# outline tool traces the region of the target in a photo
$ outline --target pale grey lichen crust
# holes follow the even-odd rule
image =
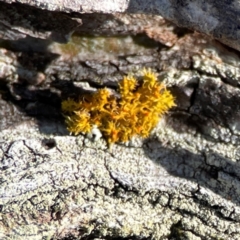
[[[176,236],[183,239],[240,239],[240,218],[239,199],[240,193],[239,160],[240,156],[239,145],[240,140],[239,77],[239,58],[237,54],[227,50],[217,44],[210,44],[202,37],[196,38],[189,34],[198,44],[183,45],[189,41],[187,35],[168,51],[161,51],[160,77],[176,96],[177,107],[164,117],[148,139],[143,140],[136,137],[126,144],[115,144],[109,150],[103,138],[93,140],[83,136],[70,136],[63,125],[57,122],[43,122],[41,129],[35,121],[28,119],[0,132],[0,239],[55,239],[64,237],[70,233],[75,236],[90,236],[97,232],[100,238],[118,236],[129,238],[133,236],[160,239],[166,239]],[[17,74],[17,64],[10,62],[15,58],[7,57],[7,51],[0,50],[0,59],[1,79]],[[142,62],[142,56],[130,56],[126,64]],[[97,63],[88,62],[89,67],[102,66]],[[179,70],[179,63],[185,66],[185,70]],[[184,57],[189,58],[184,62]],[[191,71],[186,69],[191,67]]]
[[[239,204],[240,187],[238,166],[239,152],[237,142],[225,141],[221,134],[229,134],[230,138],[238,133],[227,131],[228,127],[219,125],[215,130],[213,125],[207,125],[201,133],[195,127],[191,127],[182,122],[181,114],[189,116],[196,113],[197,98],[191,105],[189,111],[178,109],[179,119],[169,115],[161,120],[149,139],[143,141],[137,138],[127,145],[115,144],[109,150],[103,138],[99,138],[95,142],[83,136],[70,136],[58,134],[47,135],[40,132],[36,124],[26,126],[22,123],[11,129],[3,130],[0,134],[1,177],[0,198],[1,211],[0,215],[1,233],[0,237],[6,239],[24,239],[61,238],[70,232],[77,236],[81,229],[86,235],[98,230],[100,236],[119,236],[126,237],[133,236],[150,237],[154,239],[167,239],[173,232],[190,239],[240,239],[240,213]],[[199,75],[197,91],[210,82],[214,85],[223,87],[225,83],[218,78],[214,76],[213,67],[209,65],[209,70],[205,59],[204,64],[195,63],[196,68],[204,71],[213,72],[212,76]],[[165,77],[166,84],[170,86],[178,85],[184,88],[192,76],[184,71],[172,70]],[[48,140],[56,143],[52,147],[47,145]],[[62,124],[56,127],[62,133]],[[193,73],[195,80],[198,73]],[[234,91],[229,85],[228,90]]]

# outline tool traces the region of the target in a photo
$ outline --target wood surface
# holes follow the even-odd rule
[[[240,240],[240,210],[239,205],[240,187],[239,150],[240,134],[239,53],[208,36],[174,25],[159,15],[170,18],[159,10],[169,3],[182,6],[178,10],[180,18],[189,5],[188,1],[152,1],[152,5],[145,5],[135,1],[111,1],[117,9],[106,10],[104,2],[100,6],[87,1],[60,1],[49,5],[39,1],[25,1],[25,3],[5,1],[0,3],[0,239],[159,239],[187,239],[191,240],[210,239]],[[117,89],[117,83],[127,72],[139,72],[143,67],[150,67],[159,73],[159,80],[163,81],[176,98],[176,106],[162,119],[149,138],[143,139],[135,138],[127,144],[115,144],[109,149],[103,137],[97,141],[83,135],[71,136],[66,129],[60,107],[62,99],[69,97],[76,97],[84,91],[107,87],[113,91]],[[213,0],[205,4],[208,12],[216,12],[230,2],[229,8],[234,12],[238,10],[238,1],[220,1],[213,6]],[[222,39],[226,39],[227,33],[222,30]],[[115,13],[120,11],[127,11],[133,14]],[[211,35],[215,32],[205,25]],[[171,12],[169,4],[166,13]],[[147,14],[139,14],[140,9]],[[203,1],[197,1],[200,7]],[[188,26],[183,20],[182,26]]]

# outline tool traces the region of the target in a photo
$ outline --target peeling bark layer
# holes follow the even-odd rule
[[[88,13],[103,13],[108,14],[119,13],[134,13],[157,14],[167,19],[181,27],[185,27],[208,35],[235,49],[240,50],[239,40],[240,36],[239,27],[240,23],[238,18],[240,10],[240,4],[239,0],[224,1],[206,0],[147,0],[110,0],[92,1],[84,0],[80,1],[58,0],[51,1],[41,0],[30,1],[22,0],[17,2],[33,6],[37,8],[45,9],[51,11],[71,12]],[[15,0],[0,0],[9,3],[15,3]]]
[[[240,139],[239,110],[239,53],[234,51],[207,37],[175,26],[158,16],[139,14],[69,14],[57,13],[17,4],[9,5],[1,2],[0,15],[0,167],[0,235],[1,239],[130,239],[240,239],[240,207],[239,145]],[[61,100],[68,97],[75,97],[86,91],[107,87],[115,92],[118,80],[127,72],[137,72],[143,67],[153,67],[159,74],[159,80],[163,81],[176,97],[177,107],[164,117],[148,139],[135,138],[127,144],[115,144],[109,150],[104,139],[96,141],[86,136],[70,136],[66,130],[60,109]]]

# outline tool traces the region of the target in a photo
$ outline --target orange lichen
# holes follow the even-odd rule
[[[76,135],[81,132],[86,133],[90,132],[94,125],[98,127],[107,140],[109,145],[116,142],[125,142],[130,140],[135,134],[143,137],[147,137],[158,122],[161,116],[168,111],[171,107],[175,106],[174,98],[170,92],[166,89],[164,85],[157,80],[157,76],[153,71],[144,69],[142,72],[143,78],[142,82],[137,81],[135,77],[131,75],[125,76],[119,84],[119,91],[121,98],[116,98],[107,88],[101,89],[90,95],[84,95],[80,101],[69,99],[62,102],[62,109],[65,117],[68,130],[72,133]]]

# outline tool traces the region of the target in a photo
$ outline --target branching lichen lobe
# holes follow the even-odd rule
[[[133,136],[138,135],[142,137],[148,137],[151,131],[157,124],[161,116],[167,112],[171,107],[175,106],[174,99],[170,91],[166,90],[165,86],[157,80],[157,75],[149,69],[149,70],[144,69],[142,72],[143,78],[141,83],[132,75],[125,76],[119,84],[119,92],[121,97],[118,99],[105,88],[101,89],[90,95],[84,95],[80,101],[76,101],[72,99],[67,99],[62,102],[62,110],[64,114],[68,130],[72,133],[76,135],[80,133],[89,133],[94,126],[97,126],[110,144],[117,142],[128,142]]]

